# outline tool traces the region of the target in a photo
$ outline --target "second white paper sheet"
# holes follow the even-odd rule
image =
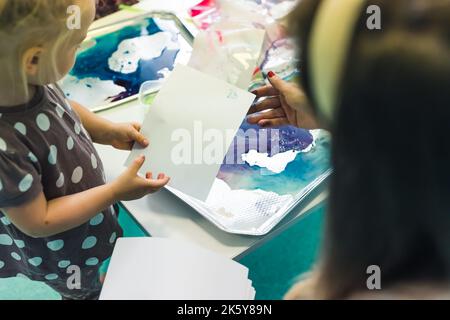
[[[155,176],[159,173],[164,173],[171,177],[170,186],[192,197],[205,201],[230,145],[255,98],[253,94],[186,66],[177,65],[175,69],[165,83],[152,104],[142,126],[141,132],[150,140],[150,147],[143,149],[136,145],[132,151],[127,161],[127,166],[137,157],[142,154],[147,157],[140,173],[151,171]]]
[[[228,258],[185,241],[178,241],[170,239],[147,237],[145,238],[120,238],[116,243],[107,275],[101,294],[100,300],[206,300],[254,300],[255,293],[251,282],[248,278],[249,272],[248,268]]]

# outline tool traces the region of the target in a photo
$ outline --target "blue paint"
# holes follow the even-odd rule
[[[293,162],[289,163],[284,171],[278,174],[273,173],[266,169],[255,166],[251,166],[246,163],[223,164],[217,177],[223,180],[234,190],[240,189],[251,190],[255,190],[259,189],[270,192],[274,192],[280,195],[284,195],[288,194],[295,196],[299,194],[307,187],[317,179],[327,173],[330,168],[330,139],[327,137],[323,137],[315,141],[315,145],[309,152],[299,153]],[[268,150],[256,150],[259,152],[267,152],[269,156],[273,156],[279,152],[286,152],[291,150],[300,151],[307,149],[314,141],[313,137],[309,131],[292,127],[283,127],[278,128],[280,137],[279,150],[271,150],[269,145]],[[240,159],[243,153],[247,153],[251,149],[249,139],[243,140],[236,137],[230,148],[229,153],[235,152],[235,159]],[[240,128],[245,131],[249,129],[257,129],[257,140],[259,141],[261,130],[259,127],[250,125],[245,121]],[[266,136],[270,137],[269,132]]]
[[[90,48],[79,53],[77,57],[75,65],[69,74],[80,80],[87,78],[97,78],[104,81],[112,81],[119,86],[124,87],[124,91],[113,97],[109,97],[111,102],[119,101],[130,96],[136,95],[139,91],[140,86],[144,81],[157,80],[165,77],[157,72],[166,68],[171,71],[174,69],[175,60],[180,50],[171,50],[165,49],[160,57],[145,61],[141,60],[136,72],[126,74],[114,71],[109,68],[108,61],[113,54],[124,40],[142,37],[155,34],[162,31],[155,22],[153,18],[145,18],[133,25],[128,26],[115,32],[107,34],[94,38],[96,44]],[[72,99],[77,100],[77,97],[67,94]],[[92,86],[86,85],[90,88]]]

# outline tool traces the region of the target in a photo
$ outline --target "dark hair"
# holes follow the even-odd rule
[[[404,282],[426,281],[434,282],[450,281],[450,0],[377,0],[367,2],[367,6],[374,4],[382,9],[382,31],[371,31],[366,26],[367,15],[362,12],[359,24],[355,30],[344,73],[341,81],[335,119],[330,125],[333,137],[332,148],[332,163],[334,172],[331,178],[325,237],[319,268],[319,284],[324,298],[344,298],[353,293],[366,290],[367,266],[378,265],[381,269],[383,288]],[[307,48],[315,15],[321,1],[303,0],[291,17],[293,31],[301,48],[300,67],[304,87],[314,105],[308,74]]]

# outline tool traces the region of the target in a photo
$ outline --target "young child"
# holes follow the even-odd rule
[[[118,179],[110,183],[105,182],[103,167],[92,142],[108,144],[120,149],[130,149],[135,142],[147,147],[148,142],[139,132],[139,124],[114,124],[100,118],[75,102],[68,102],[56,84],[73,66],[77,49],[86,36],[88,28],[95,16],[95,0],[0,0],[0,209],[0,277],[24,276],[34,280],[43,281],[60,293],[64,299],[97,299],[101,288],[98,271],[102,262],[111,256],[116,239],[122,235],[113,206],[117,201],[137,199],[158,190],[168,183],[169,178],[161,174],[154,181],[150,172],[144,179],[136,174],[146,159],[139,157]],[[77,5],[81,10],[81,29],[71,30],[67,26],[67,7]],[[70,266],[78,266],[81,271],[81,289],[69,287],[67,281],[72,274],[65,271]]]
[[[276,125],[280,123],[312,126],[310,105],[318,119],[332,131],[332,163],[334,171],[330,183],[330,192],[323,249],[317,267],[287,294],[288,299],[448,299],[450,295],[450,199],[450,0],[419,1],[399,0],[303,0],[292,16],[291,27],[301,49],[302,88],[306,94],[285,83],[273,73],[269,75],[273,87],[266,87],[257,91],[258,95],[275,97],[254,107],[254,111],[273,109],[269,112],[252,116],[252,121],[259,124]],[[367,22],[371,15],[366,13],[370,5],[376,5],[381,11],[381,30],[368,28]]]

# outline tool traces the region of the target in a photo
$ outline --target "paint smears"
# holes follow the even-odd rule
[[[249,150],[249,152],[241,155],[242,160],[252,167],[257,166],[261,168],[264,168],[275,174],[279,174],[283,172],[289,164],[294,161],[299,153],[307,153],[311,152],[316,145],[316,141],[321,137],[321,130],[310,130],[309,133],[313,139],[312,141],[308,143],[303,145],[301,150],[293,149],[285,151],[272,155],[268,153],[262,153],[255,150]]]
[[[94,105],[94,106],[103,104],[111,98],[117,96],[127,88],[115,84],[110,80],[101,80],[98,78],[90,78],[79,79],[68,74],[61,82],[61,86],[67,98],[75,100],[79,103],[86,106]],[[76,93],[76,97],[72,97],[72,93]]]
[[[76,64],[68,76],[60,82],[61,86],[67,97],[76,101],[83,102],[90,108],[95,108],[136,95],[139,91],[141,84],[147,81],[161,81],[169,75],[176,63],[186,64],[190,56],[192,49],[171,20],[145,18],[111,33],[98,36],[85,46],[82,51],[78,52]]]
[[[249,164],[251,167],[256,166],[267,169],[276,174],[282,173],[286,168],[288,164],[294,161],[297,156],[299,152],[292,150],[274,155],[275,156],[270,157],[268,153],[260,153],[255,150],[251,150],[246,154],[241,155],[242,160]]]
[[[167,32],[160,32],[155,34],[125,40],[120,43],[116,52],[115,51],[109,59],[108,63],[110,70],[124,74],[130,74],[137,71],[141,60],[151,60],[160,57],[165,49],[170,50],[178,50],[180,45],[172,40],[172,34]]]

